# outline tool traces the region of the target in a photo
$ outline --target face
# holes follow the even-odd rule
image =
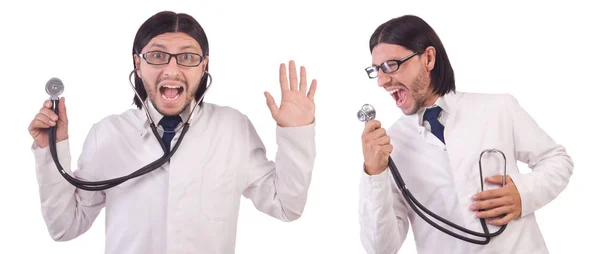
[[[192,67],[188,67],[177,64],[176,57],[172,57],[168,64],[154,65],[156,64],[150,64],[139,55],[134,55],[138,75],[142,80],[149,99],[156,109],[163,115],[178,115],[191,103],[197,90],[208,61],[207,55],[198,66]],[[142,49],[141,54],[158,51],[172,54],[185,53],[193,53],[179,56],[180,63],[192,63],[198,57],[194,54],[204,55],[197,41],[186,34],[177,32],[179,33],[167,33],[156,36]],[[160,53],[150,53],[146,55],[146,59],[152,61],[157,61],[168,58],[170,56]]]
[[[416,113],[420,108],[432,105],[438,97],[434,94],[430,85],[430,73],[435,63],[435,49],[432,47],[428,47],[423,54],[417,55],[400,64],[398,70],[390,73],[385,73],[379,68],[377,75],[378,85],[383,88],[388,92],[405,115],[411,115]],[[416,53],[398,45],[381,43],[373,48],[372,55],[372,64],[378,66],[389,60],[399,60]]]

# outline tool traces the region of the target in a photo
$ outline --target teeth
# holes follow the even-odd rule
[[[392,90],[388,91],[390,95],[398,91],[400,89],[394,89],[396,90]]]
[[[180,86],[176,86],[164,85],[163,87],[177,89],[182,87]]]
[[[162,93],[162,98],[168,101],[173,101],[178,99],[180,95],[178,94],[173,98],[168,98],[163,94]]]

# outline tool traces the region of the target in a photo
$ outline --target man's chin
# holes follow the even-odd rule
[[[407,116],[416,114],[418,110],[418,108],[413,105],[412,106],[406,109],[400,108],[404,115],[408,115]]]
[[[176,105],[178,106],[173,105],[169,105],[167,106],[160,107],[157,109],[162,115],[166,116],[170,116],[182,114],[180,113],[183,112],[185,107],[184,105]]]
[[[178,103],[174,105],[162,102],[157,103],[153,101],[154,108],[162,115],[165,116],[170,116],[182,114],[180,113],[184,111],[186,104]]]

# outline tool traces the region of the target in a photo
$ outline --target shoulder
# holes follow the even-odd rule
[[[116,130],[120,132],[126,132],[129,130],[137,130],[141,127],[140,123],[147,121],[145,113],[141,110],[136,108],[132,108],[124,111],[120,113],[108,115],[102,118],[93,124],[92,130],[96,132],[100,130],[105,131],[109,131]]]
[[[222,105],[211,103],[204,102],[202,105],[203,109],[204,110],[209,113],[209,117],[212,119],[216,118],[223,121],[228,122],[244,122],[248,120],[248,117],[239,110],[229,106]]]
[[[469,106],[475,106],[478,104],[490,105],[503,106],[511,106],[517,103],[516,98],[512,94],[506,93],[481,93],[461,92],[457,92],[457,94],[461,94],[461,101],[463,105],[465,104]]]
[[[394,139],[400,137],[404,136],[407,134],[413,134],[419,132],[418,127],[418,116],[414,115],[403,115],[390,125],[387,129],[387,134]]]
[[[117,114],[113,114],[106,116],[97,122],[96,125],[102,125],[119,124],[131,122],[138,122],[141,120],[145,120],[146,117],[144,112],[142,110],[135,108],[131,108],[133,109],[129,109]]]

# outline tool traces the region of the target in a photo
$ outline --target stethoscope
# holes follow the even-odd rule
[[[140,101],[145,109],[145,113],[149,121],[152,132],[158,141],[164,153],[161,157],[145,166],[128,175],[112,179],[101,181],[85,181],[77,179],[69,175],[63,168],[58,159],[56,147],[56,125],[50,127],[48,131],[50,152],[54,162],[60,174],[70,183],[77,188],[89,191],[96,191],[108,189],[121,184],[124,182],[151,172],[160,167],[170,159],[175,153],[188,130],[196,108],[201,102],[212,83],[212,77],[208,71],[203,70],[210,80],[205,91],[197,101],[184,124],[172,131],[165,131],[160,125],[158,128],[150,115],[146,101],[142,99],[136,90],[131,79],[133,75],[139,69],[134,69],[129,75],[129,82],[137,97]],[[58,111],[59,95],[64,91],[64,86],[61,80],[57,78],[51,78],[46,85],[46,92],[51,96],[50,99],[52,103],[52,109],[58,116]],[[180,137],[172,149],[168,151],[159,134],[158,129],[164,132],[174,133],[181,131]]]
[[[500,235],[505,229],[507,225],[502,225],[496,232],[490,233],[484,218],[479,218],[484,232],[483,233],[470,230],[449,221],[434,213],[421,204],[412,194],[408,189],[390,155],[388,162],[388,166],[396,184],[407,202],[414,211],[424,220],[429,224],[439,230],[449,235],[464,241],[476,244],[484,245],[489,243],[492,237]],[[506,186],[506,157],[502,151],[495,149],[487,149],[482,151],[479,157],[479,165],[481,188],[482,192],[484,189],[483,173],[482,171],[481,160],[484,154],[489,153],[500,153],[504,160],[504,174],[502,178],[502,186]],[[363,122],[375,119],[376,113],[374,107],[366,103],[357,114],[358,119]],[[423,214],[420,210],[422,210],[429,215],[438,220],[456,229],[473,236],[486,238],[484,240],[477,240],[457,234],[439,225]]]

